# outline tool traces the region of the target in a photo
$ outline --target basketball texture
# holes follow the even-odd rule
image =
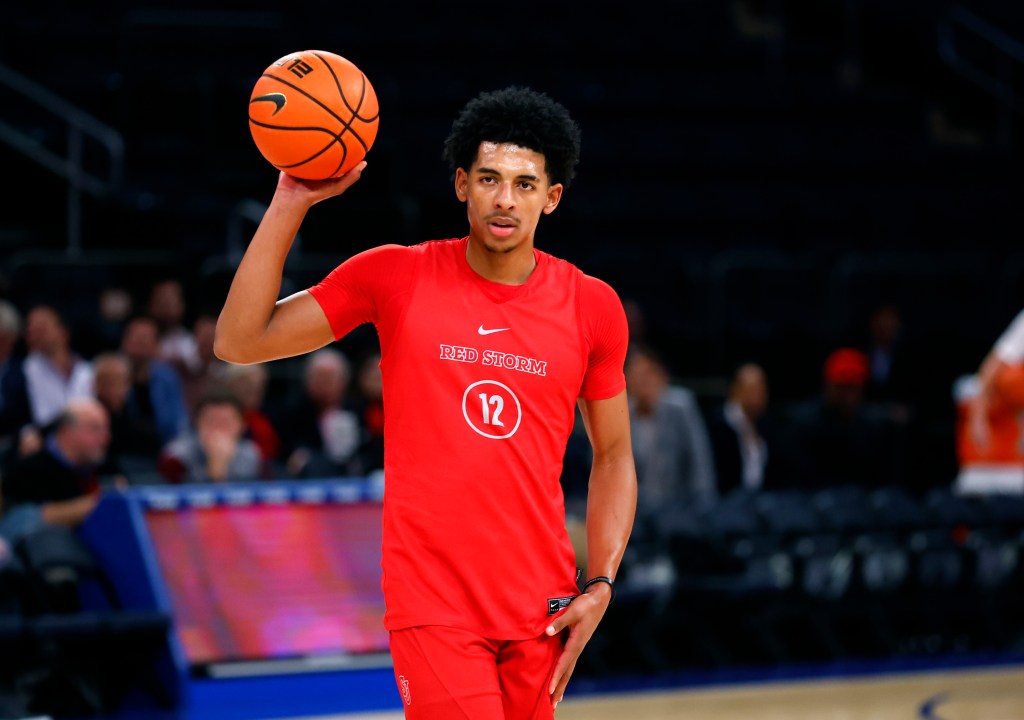
[[[249,103],[249,126],[256,145],[263,156],[275,167],[297,178],[319,180],[336,177],[350,170],[364,158],[376,138],[379,112],[377,97],[368,79],[352,62],[334,53],[318,50],[307,50],[286,55],[270,65],[255,83]]]

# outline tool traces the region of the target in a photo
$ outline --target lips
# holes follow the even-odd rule
[[[493,234],[502,237],[506,237],[514,231],[519,224],[514,218],[502,217],[497,217],[489,220],[489,226]]]

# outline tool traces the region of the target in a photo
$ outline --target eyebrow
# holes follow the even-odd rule
[[[479,167],[476,172],[483,174],[490,174],[499,176],[502,174],[497,170],[484,167]],[[528,180],[536,182],[540,182],[540,178],[532,175],[524,174],[516,177],[517,180]]]

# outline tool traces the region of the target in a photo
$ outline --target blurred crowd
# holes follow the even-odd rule
[[[732,370],[722,391],[712,393],[699,383],[677,379],[661,353],[646,342],[642,309],[629,301],[631,344],[625,368],[639,493],[636,525],[622,570],[642,585],[670,585],[681,558],[674,557],[673,540],[692,517],[715,512],[730,495],[814,493],[832,490],[883,491],[893,487],[919,498],[936,489],[961,494],[1024,493],[1024,311],[997,341],[976,373],[967,373],[951,387],[938,386],[927,371],[927,359],[907,344],[900,308],[883,302],[870,310],[855,341],[833,347],[822,360],[816,391],[805,397],[772,399],[769,372],[755,361],[742,362]],[[572,439],[566,459],[565,487],[570,523],[582,524],[586,504],[587,446],[583,435]],[[927,434],[937,422],[943,431]]]
[[[213,356],[215,315],[188,309],[182,282],[171,277],[154,282],[140,296],[112,286],[101,293],[91,320],[70,325],[56,306],[41,303],[22,308],[0,299],[0,537],[11,543],[43,526],[77,526],[92,512],[104,487],[136,484],[199,483],[364,476],[382,470],[384,410],[376,337],[351,358],[336,344],[294,361],[298,370],[269,387],[281,365],[231,365]],[[817,393],[779,402],[771,396],[769,372],[755,361],[739,363],[717,393],[678,380],[658,349],[645,342],[642,310],[628,299],[631,342],[625,369],[639,488],[638,512],[629,562],[672,564],[665,551],[681,517],[708,509],[731,493],[852,486],[875,488],[897,485],[918,492],[921,447],[915,447],[915,431],[926,414],[921,398],[945,395],[954,404],[951,388],[920,388],[919,361],[905,348],[899,308],[881,304],[866,318],[862,341],[834,348],[822,361]],[[1019,410],[993,400],[996,373],[990,356],[961,405],[954,448],[924,447],[926,454],[957,453],[967,471],[961,480],[976,490],[991,482],[991,459],[1003,459],[1013,477],[997,486],[1004,490],[1022,474]],[[579,421],[567,446],[562,479],[570,524],[583,522],[591,450]],[[938,481],[951,487],[957,480],[951,476]],[[1005,337],[995,347],[1008,347]]]
[[[77,526],[91,513],[104,487],[136,484],[195,483],[367,475],[383,468],[383,404],[377,347],[370,347],[359,357],[350,357],[335,347],[327,347],[302,359],[301,378],[288,378],[277,392],[268,392],[272,373],[263,365],[231,365],[216,359],[213,349],[216,316],[202,312],[190,313],[181,281],[172,278],[156,281],[141,299],[117,287],[104,290],[91,322],[71,326],[57,306],[39,303],[23,309],[0,299],[0,538],[10,543],[46,525]]]

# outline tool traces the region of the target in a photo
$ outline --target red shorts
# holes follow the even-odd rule
[[[561,634],[554,637],[542,636],[524,641],[501,641],[484,638],[467,631],[440,626],[422,626],[390,632],[390,644],[396,678],[407,720],[553,720],[554,715],[548,690],[553,671],[564,642]]]

